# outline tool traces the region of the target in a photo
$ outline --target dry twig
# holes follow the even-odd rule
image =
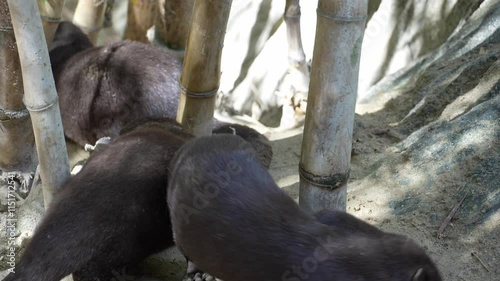
[[[488,272],[490,272],[489,268],[485,265],[485,264],[479,257],[476,252],[471,252],[471,255],[475,257]]]
[[[467,193],[455,206],[452,210],[448,215],[444,221],[441,225],[439,229],[437,234],[437,238],[440,239],[446,227],[447,227],[451,220],[455,215],[459,208],[463,202],[467,195]]]

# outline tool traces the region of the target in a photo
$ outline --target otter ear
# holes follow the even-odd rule
[[[423,281],[427,280],[427,274],[425,273],[423,268],[419,268],[415,273],[412,278],[411,281]]]

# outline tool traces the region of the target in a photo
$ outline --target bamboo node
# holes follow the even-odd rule
[[[46,15],[42,15],[41,17],[44,21],[52,23],[59,23],[63,21],[62,17],[51,17]]]
[[[329,13],[318,9],[315,11],[317,12],[317,16],[320,17],[334,21],[345,22],[354,22],[365,21],[367,18],[367,16],[357,17],[349,17],[337,16],[333,13]]]
[[[315,186],[331,190],[333,190],[343,186],[347,183],[350,174],[350,170],[346,173],[339,173],[331,175],[325,176],[315,175],[305,170],[303,166],[299,164],[299,173],[300,177],[308,182],[314,186]]]
[[[26,104],[27,103],[23,100],[24,104],[25,102],[26,109],[30,112],[39,112],[44,111],[50,108],[55,105],[57,105],[58,101],[58,97],[56,95],[56,97],[53,101],[53,102],[43,105],[39,106],[33,106]]]
[[[210,91],[202,92],[194,92],[189,90],[180,83],[181,93],[184,94],[189,97],[196,98],[208,98],[216,96],[218,92],[218,87],[215,89]]]

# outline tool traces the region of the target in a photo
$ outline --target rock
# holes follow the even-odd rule
[[[497,241],[489,238],[499,235],[498,220],[500,213],[500,180],[498,173],[500,166],[500,4],[496,1],[484,1],[449,37],[441,46],[413,64],[383,78],[368,91],[358,108],[363,114],[357,117],[365,126],[358,126],[357,136],[367,142],[366,148],[378,141],[385,150],[378,153],[358,149],[358,154],[352,158],[352,175],[355,179],[349,181],[349,195],[357,199],[348,201],[348,211],[352,212],[358,208],[359,202],[367,202],[358,214],[364,218],[391,219],[381,228],[408,235],[426,246],[442,271],[444,280],[470,279],[489,280],[493,275],[482,269],[477,260],[462,259],[464,252],[495,249],[487,258],[491,260],[500,258]],[[438,229],[454,207],[465,197],[455,217],[444,231],[442,239],[436,238]],[[393,137],[390,144],[387,137],[389,131]],[[367,208],[373,210],[372,214],[362,212]]]

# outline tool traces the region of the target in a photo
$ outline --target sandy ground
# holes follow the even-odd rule
[[[437,239],[437,233],[440,225],[460,199],[449,195],[447,190],[436,188],[430,191],[421,192],[415,197],[424,196],[435,199],[435,204],[430,210],[418,207],[408,212],[402,213],[397,212],[403,209],[405,200],[398,200],[408,192],[399,186],[385,186],[380,181],[372,183],[368,178],[377,172],[373,168],[377,163],[384,162],[388,154],[387,149],[396,142],[397,138],[380,131],[385,126],[372,119],[369,125],[365,124],[365,128],[358,128],[358,137],[362,143],[354,148],[363,152],[352,157],[351,176],[348,185],[348,193],[347,212],[367,221],[383,230],[405,235],[413,239],[423,246],[437,264],[441,271],[445,280],[499,280],[500,272],[499,264],[500,252],[499,239],[498,214],[479,229],[470,229],[460,224],[460,219],[456,223],[452,222],[445,230],[442,239]],[[299,185],[298,167],[302,135],[298,134],[273,141],[273,148],[275,157],[271,167],[271,173],[277,183],[293,197],[298,201]],[[461,185],[452,178],[447,178],[449,185]],[[402,201],[401,205],[393,206],[395,201]],[[394,176],[388,173],[387,177]],[[412,200],[411,196],[406,200]]]
[[[450,191],[438,186],[430,190],[413,190],[413,196],[407,196],[409,190],[405,190],[403,185],[392,185],[391,177],[397,176],[377,169],[392,156],[391,148],[400,141],[400,136],[385,129],[388,125],[383,122],[391,118],[378,120],[360,115],[357,119],[350,180],[348,186],[348,194],[347,211],[352,214],[386,231],[403,234],[417,241],[432,257],[440,269],[445,280],[497,280],[500,275],[499,260],[500,247],[498,222],[500,218],[498,213],[476,228],[461,224],[460,217],[455,218],[445,230],[441,239],[437,238],[438,228],[461,198],[450,195]],[[271,134],[274,157],[270,171],[277,184],[290,194],[294,199],[298,200],[299,186],[298,166],[302,139],[301,128]],[[422,196],[432,198],[433,205],[424,204],[405,211],[404,204]],[[459,178],[447,177],[447,186],[460,186]],[[374,180],[374,175],[381,173],[385,175]],[[380,178],[387,178],[386,182]],[[178,268],[182,272],[184,268]]]

